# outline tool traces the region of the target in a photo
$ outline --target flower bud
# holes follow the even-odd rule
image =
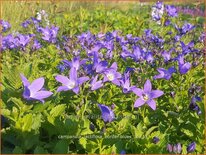
[[[194,143],[193,141],[192,143],[188,145],[187,149],[187,153],[189,153],[195,151],[196,145],[195,141]]]

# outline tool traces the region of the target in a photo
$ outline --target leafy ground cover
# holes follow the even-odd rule
[[[18,15],[18,20],[15,20],[15,16],[10,17],[6,9],[2,12],[5,19],[1,20],[2,31],[1,36],[2,44],[1,49],[2,53],[2,78],[1,82],[2,92],[1,119],[2,153],[57,153],[79,153],[117,154],[136,153],[176,153],[181,154],[193,153],[204,154],[205,122],[204,97],[205,93],[204,46],[205,33],[203,28],[204,18],[198,14],[185,16],[184,11],[178,11],[174,5],[160,2],[153,4],[129,4],[126,9],[115,8],[113,3],[107,9],[104,3],[86,4],[72,9],[73,3],[69,2],[66,10],[63,4],[59,10],[58,4],[52,3],[48,10],[47,4],[38,4],[36,10],[32,10],[28,15]],[[19,4],[23,8],[28,8],[28,5]],[[204,5],[199,9],[204,9]]]

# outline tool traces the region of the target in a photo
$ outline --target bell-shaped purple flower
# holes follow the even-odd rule
[[[171,67],[167,70],[163,68],[159,68],[156,70],[160,73],[159,74],[154,76],[154,79],[160,79],[165,78],[163,79],[169,80],[171,78],[172,74],[176,72],[176,70],[174,66]]]
[[[180,41],[181,46],[182,50],[183,55],[184,54],[187,54],[193,51],[192,48],[193,50],[194,45],[194,41],[189,42],[188,45],[185,45],[184,42]]]
[[[147,80],[144,85],[144,88],[142,89],[138,88],[134,88],[133,91],[138,97],[139,95],[139,97],[135,102],[134,107],[136,108],[141,106],[145,104],[146,102],[154,111],[156,108],[156,101],[155,103],[154,99],[159,97],[163,95],[164,93],[163,91],[159,90],[152,90],[152,85],[150,81],[151,80]]]
[[[42,46],[40,42],[36,39],[35,38],[34,43],[32,47],[32,50],[37,50],[41,48]]]
[[[11,29],[11,24],[10,26],[9,22],[2,20],[0,20],[0,25],[2,26],[3,30],[2,31],[4,32],[8,30],[10,27]]]
[[[182,150],[181,144],[179,143],[173,146],[173,152],[176,153],[180,154]]]
[[[155,136],[156,137],[153,137],[152,141],[155,145],[156,144],[161,140],[159,138]]]
[[[173,148],[172,144],[168,144],[167,147],[167,152],[168,150],[171,154],[172,150],[173,152]]]
[[[89,80],[89,77],[82,77],[78,78],[77,76],[77,72],[76,67],[75,69],[74,67],[70,69],[70,71],[69,78],[65,76],[61,75],[57,75],[55,78],[57,81],[63,84],[62,86],[58,87],[57,92],[72,90],[74,93],[78,94],[79,92],[79,86],[85,82]]]
[[[135,89],[135,86],[130,86],[130,72],[128,72],[124,73],[124,74],[120,81],[120,84],[123,89],[123,93],[127,93],[131,92],[134,87]]]
[[[168,16],[173,17],[177,17],[178,15],[177,10],[174,5],[166,5],[166,11],[168,15]]]
[[[182,55],[178,57],[178,65],[180,74],[185,74],[190,70],[191,66],[192,65],[188,62],[185,63],[184,60],[184,56]]]
[[[42,102],[43,103],[44,103],[44,99],[47,98],[53,94],[52,92],[43,90],[44,80],[44,78],[42,77],[35,80],[30,84],[30,83],[27,79],[23,74],[20,74],[22,82],[24,86],[24,88],[23,97],[28,100],[38,100]]]
[[[74,57],[72,60],[72,61],[65,60],[61,61],[63,62],[65,66],[72,68],[76,68],[74,69],[79,70],[81,65],[84,65],[85,64],[87,60],[86,59],[80,60],[80,59],[79,55],[78,57]]]
[[[52,26],[50,29],[49,27],[43,28],[39,28],[39,30],[42,34],[42,39],[49,42],[54,43],[56,43],[56,39],[58,32],[59,28],[57,27]]]
[[[22,27],[27,28],[31,23],[31,21],[29,20],[25,20],[21,25]]]
[[[188,145],[187,149],[187,153],[190,153],[195,151],[196,147],[196,143],[194,142],[193,142],[192,143]]]
[[[121,74],[118,72],[117,71],[117,64],[118,63],[114,62],[109,69],[107,69],[104,73],[104,77],[103,82],[111,81],[112,83],[118,86],[120,85],[120,83],[119,79],[121,78]]]
[[[174,25],[175,27],[178,31],[180,36],[183,36],[184,35],[195,28],[196,27],[189,23],[183,23],[185,24],[181,27],[183,28],[179,28],[176,24]]]
[[[202,113],[200,108],[197,104],[196,102],[198,101],[202,101],[202,99],[201,98],[197,96],[193,96],[189,105],[189,109],[196,111],[199,116],[201,113]]]
[[[92,79],[90,84],[91,86],[91,90],[96,90],[102,87],[103,85],[103,84],[102,80],[97,81],[98,77],[98,75],[97,75],[93,78]]]
[[[102,114],[102,118],[105,123],[110,122],[112,122],[115,118],[114,112],[107,106],[102,104],[98,104],[98,105],[100,109]]]
[[[165,62],[168,62],[171,58],[171,52],[167,52],[165,50],[162,54],[162,58],[163,57]]]

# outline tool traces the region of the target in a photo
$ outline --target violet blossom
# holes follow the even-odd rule
[[[43,103],[44,103],[44,99],[47,98],[53,94],[53,93],[49,91],[45,91],[43,88],[44,82],[45,82],[43,77],[39,78],[35,80],[30,84],[30,83],[27,79],[23,74],[20,74],[22,82],[24,86],[24,88],[23,97],[28,100],[38,100],[42,102]]]
[[[155,103],[154,99],[159,97],[163,95],[164,93],[163,91],[159,90],[152,90],[152,85],[150,81],[151,80],[147,80],[144,85],[144,88],[142,89],[138,88],[134,88],[133,91],[138,97],[139,95],[139,97],[135,102],[134,107],[136,108],[141,106],[145,104],[146,102],[154,111],[156,108],[156,101]]]

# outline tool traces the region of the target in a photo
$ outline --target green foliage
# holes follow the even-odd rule
[[[137,97],[132,93],[125,95],[119,87],[112,85],[106,84],[103,89],[91,92],[89,89],[89,82],[85,84],[78,95],[68,91],[60,94],[56,92],[57,84],[54,77],[59,73],[57,67],[63,59],[71,60],[71,54],[57,49],[55,45],[42,42],[44,46],[37,51],[31,52],[28,48],[23,51],[6,51],[2,53],[2,77],[1,81],[2,91],[2,96],[1,113],[6,119],[5,127],[1,128],[3,148],[2,153],[12,154],[23,154],[27,153],[34,154],[66,154],[70,153],[85,154],[89,153],[106,154],[119,154],[123,149],[128,153],[155,154],[159,153],[164,154],[168,153],[165,146],[169,143],[175,144],[180,142],[182,145],[182,154],[187,154],[187,145],[192,141],[196,141],[196,153],[204,153],[204,143],[205,133],[204,129],[205,121],[205,106],[202,100],[197,103],[203,113],[200,116],[193,111],[189,111],[188,107],[191,100],[188,90],[193,82],[202,87],[202,91],[197,94],[203,99],[205,96],[205,74],[204,67],[200,64],[196,67],[191,69],[186,75],[182,75],[175,73],[172,79],[168,81],[163,79],[153,81],[153,88],[165,91],[164,96],[156,100],[158,109],[154,112],[146,105],[136,110],[133,106]],[[123,35],[131,34],[134,36],[139,36],[143,33],[145,29],[152,29],[154,34],[159,33],[166,40],[171,38],[166,33],[171,30],[175,36],[176,30],[171,26],[165,27],[157,25],[157,23],[151,21],[149,6],[134,5],[132,10],[131,6],[126,11],[121,9],[107,9],[101,5],[90,10],[81,5],[73,6],[75,3],[70,2],[70,11],[59,12],[54,9],[60,5],[53,2],[50,5],[50,21],[61,28],[59,34],[59,41],[62,42],[62,34],[71,37],[89,31],[95,34],[100,32],[104,33],[116,30],[120,30]],[[37,101],[27,101],[22,97],[23,87],[20,77],[21,72],[31,81],[40,77],[45,77],[46,84],[43,86],[54,93],[50,99],[46,100],[43,104]],[[129,61],[129,66],[140,69],[140,71],[134,73],[131,78],[132,84],[142,88],[145,80],[150,79],[157,74],[156,68],[149,66],[145,63],[139,64]],[[198,25],[194,35],[190,33],[189,37],[183,37],[183,41],[187,43],[192,39],[196,39],[203,30],[201,25],[205,19],[201,17],[194,19],[182,14],[179,18],[172,19],[172,22],[182,26],[185,20]],[[102,103],[110,107],[115,102],[114,111],[116,118],[113,122],[105,124],[100,117],[100,111],[96,103]],[[118,69],[122,74],[126,67],[126,63],[115,53],[113,58],[118,61]],[[161,140],[155,145],[152,141],[153,137],[157,137]],[[163,59],[157,67],[163,67],[166,65]],[[23,28],[14,26],[16,31],[25,31]],[[197,48],[203,48],[204,45],[198,43]],[[170,49],[173,45],[166,44],[166,48]],[[174,91],[176,96],[171,97],[170,93]],[[29,17],[19,17],[21,21]],[[154,50],[151,44],[147,49]],[[117,49],[115,52],[119,53],[122,50]],[[37,8],[43,8],[40,3]],[[205,61],[200,57],[200,62]],[[95,129],[90,129],[92,124]],[[76,47],[76,40],[73,41]],[[64,73],[67,75],[68,71]]]

